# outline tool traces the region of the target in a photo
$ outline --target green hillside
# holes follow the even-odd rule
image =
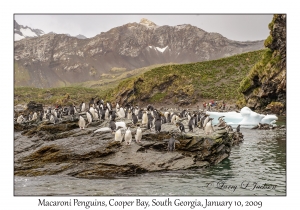
[[[229,100],[235,102],[241,97],[238,89],[241,82],[249,72],[249,71],[262,56],[265,52],[265,50],[261,50],[259,51],[250,52],[216,60],[178,65],[171,65],[159,67],[146,72],[142,75],[130,78],[121,82],[118,87],[108,93],[107,98],[110,100],[116,100],[122,103],[141,101],[158,102],[162,102],[165,100],[172,100],[172,102],[176,103],[181,100],[188,100],[195,103],[201,99]]]

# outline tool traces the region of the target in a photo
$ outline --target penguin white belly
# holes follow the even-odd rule
[[[85,121],[83,117],[81,116],[80,115],[79,121],[79,125],[80,129],[84,129],[85,127],[86,122]]]
[[[90,107],[90,111],[93,116],[94,119],[95,117],[95,111],[93,107]]]
[[[146,113],[144,113],[142,117],[142,124],[144,125],[145,123],[145,126],[148,122],[148,118]]]
[[[205,128],[205,133],[207,134],[211,134],[213,131],[212,124],[210,120],[206,125]]]
[[[209,118],[208,117],[204,120],[203,127],[205,128],[207,123],[208,123]]]
[[[141,142],[142,135],[142,131],[139,127],[136,132],[136,135],[135,136],[136,142]]]
[[[115,141],[120,141],[121,143],[122,139],[122,136],[121,131],[119,128],[115,133]]]
[[[124,138],[127,145],[130,145],[132,140],[132,135],[130,130],[126,130],[125,137]]]
[[[82,106],[81,112],[85,111],[85,103],[83,103]]]
[[[109,117],[109,113],[108,108],[105,112],[105,119],[107,120]]]
[[[137,116],[139,112],[139,109],[135,109],[135,115]]]
[[[53,123],[55,123],[54,117],[51,113],[50,120],[50,122]]]
[[[32,118],[32,120],[36,120],[37,118],[37,113],[35,111]]]
[[[89,125],[92,121],[92,115],[91,117],[90,113],[87,112],[86,114],[88,121]]]
[[[120,118],[125,118],[125,113],[123,108],[121,106],[120,111]]]
[[[164,114],[165,118],[169,118],[168,117],[169,112],[165,112]]]
[[[99,119],[99,116],[97,112],[95,112],[95,117],[93,118],[98,119]]]
[[[128,113],[127,115],[127,119],[130,120],[132,119],[132,113]]]

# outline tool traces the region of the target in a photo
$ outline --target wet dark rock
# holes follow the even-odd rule
[[[14,139],[15,151],[14,155],[15,167],[14,174],[21,176],[35,176],[57,174],[67,175],[82,178],[89,178],[112,177],[122,175],[133,175],[147,172],[188,169],[206,167],[217,164],[230,155],[232,146],[236,145],[241,142],[242,133],[228,133],[223,130],[218,130],[209,136],[205,135],[202,129],[198,129],[193,133],[189,132],[181,136],[174,124],[162,124],[162,132],[158,133],[142,128],[143,132],[142,143],[136,143],[134,137],[136,131],[136,127],[131,128],[133,138],[131,145],[127,145],[123,142],[114,141],[114,133],[110,132],[100,132],[94,133],[100,126],[105,127],[108,122],[98,122],[96,126],[91,125],[83,130],[79,129],[78,122],[74,121],[66,120],[57,124],[53,124],[46,122],[29,126],[17,125],[22,127],[16,130]],[[167,146],[172,134],[176,140],[174,152],[168,152]],[[125,120],[125,123],[130,123]]]

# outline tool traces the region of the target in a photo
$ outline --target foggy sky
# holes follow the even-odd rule
[[[106,32],[112,28],[120,26],[129,23],[135,22],[139,23],[142,18],[146,18],[151,21],[160,26],[165,25],[173,26],[183,24],[190,24],[209,32],[215,32],[219,33],[227,38],[232,40],[243,41],[265,40],[269,34],[268,24],[271,22],[273,15],[269,14],[262,15],[252,14],[215,15],[191,14],[164,15],[138,14],[131,15],[123,14],[111,14],[107,15],[101,14],[65,14],[61,15],[53,14],[37,14],[33,15],[23,14],[15,14],[14,17],[18,24],[36,29],[40,29],[47,33],[51,32],[60,33],[67,33],[73,36],[80,34],[90,38],[102,32]]]

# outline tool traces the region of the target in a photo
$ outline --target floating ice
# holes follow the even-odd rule
[[[234,126],[240,125],[243,126],[254,126],[259,124],[257,123],[270,124],[275,124],[278,119],[279,118],[275,115],[265,115],[254,112],[249,108],[247,107],[243,107],[240,112],[241,113],[234,112],[236,111],[228,112],[211,112],[207,111],[206,114],[209,114],[211,118],[214,118],[213,123],[213,124],[217,124],[218,122],[218,118],[222,116],[226,116],[223,119],[225,120],[227,124]]]

